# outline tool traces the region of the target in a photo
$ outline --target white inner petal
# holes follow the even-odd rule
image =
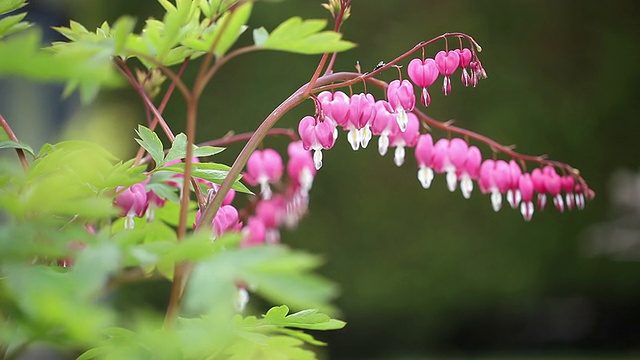
[[[378,150],[380,155],[383,156],[387,153],[389,144],[389,139],[386,133],[379,136],[378,145]]]
[[[523,217],[526,221],[530,221],[532,218],[534,211],[534,206],[532,202],[522,202],[520,205],[520,211]]]
[[[420,182],[423,188],[428,189],[431,185],[432,181],[434,177],[434,173],[432,169],[429,167],[421,167],[418,171],[418,179]]]
[[[454,192],[456,190],[457,186],[457,176],[455,172],[455,170],[448,170],[446,176],[447,188],[448,188],[450,192]]]
[[[372,135],[369,124],[367,124],[366,126],[359,130],[360,132],[360,136],[361,144],[362,148],[366,148],[368,145],[372,137]]]
[[[497,212],[500,210],[502,203],[502,195],[497,189],[493,189],[491,195],[491,201],[493,208],[494,211]]]
[[[469,175],[468,174],[464,174],[460,182],[460,188],[464,198],[469,199],[473,190],[473,182]]]
[[[396,109],[396,120],[400,129],[401,132],[405,132],[407,127],[408,121],[408,117],[405,110],[401,108],[400,109]]]
[[[404,164],[405,154],[405,147],[401,145],[396,147],[394,154],[394,163],[399,167]]]
[[[360,132],[354,128],[351,128],[348,133],[347,135],[347,139],[351,146],[354,151],[358,150],[360,146]]]
[[[316,170],[319,170],[322,166],[323,165],[322,158],[323,160],[322,150],[320,149],[315,149],[314,151],[313,158]]]

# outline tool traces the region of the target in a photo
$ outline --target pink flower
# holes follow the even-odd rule
[[[552,196],[553,202],[556,207],[560,212],[564,212],[564,204],[562,196],[560,193],[562,188],[562,180],[555,170],[552,166],[545,166],[542,171],[545,177],[545,186],[548,193]]]
[[[386,93],[388,102],[396,115],[396,120],[398,124],[400,131],[403,132],[406,130],[408,121],[407,114],[415,108],[415,96],[412,84],[407,80],[395,80],[388,84]]]
[[[534,211],[533,199],[534,189],[534,185],[530,174],[526,173],[519,177],[519,193],[521,194],[522,200],[520,206],[520,210],[522,215],[526,221],[531,221]]]
[[[513,209],[516,209],[520,203],[521,199],[520,186],[520,178],[522,174],[522,170],[515,160],[511,159],[509,163],[509,173],[510,177],[509,182],[509,189],[507,192],[506,197],[508,202]]]
[[[143,184],[137,183],[126,189],[117,196],[115,200],[115,205],[121,209],[121,216],[125,216],[125,229],[133,229],[134,227],[133,216],[142,217],[147,209],[148,203],[147,193]],[[118,187],[115,191],[120,191],[123,187]]]
[[[406,129],[404,132],[398,131],[390,135],[390,145],[396,147],[394,154],[394,162],[397,166],[401,166],[404,162],[405,154],[405,147],[412,147],[416,145],[420,132],[419,134],[420,123],[416,115],[412,113],[406,113],[408,121]]]
[[[491,200],[494,211],[499,211],[502,204],[502,194],[506,193],[510,184],[510,169],[508,163],[503,160],[499,160],[495,161],[491,159],[487,159],[482,164],[480,168],[478,184],[482,193],[491,193]]]
[[[385,100],[380,100],[375,103],[375,108],[376,114],[371,124],[371,132],[375,135],[380,135],[378,142],[378,150],[381,156],[385,155],[389,146],[389,136],[395,131],[399,131],[395,116],[390,111],[390,106]]]
[[[236,208],[231,205],[223,205],[218,210],[211,224],[211,228],[213,231],[213,239],[218,238],[226,232],[234,231],[238,231],[242,228],[242,224],[239,221],[239,214]],[[197,227],[201,219],[201,213],[199,209],[196,214],[194,228]]]
[[[223,200],[222,205],[230,205],[233,201],[235,197],[236,193],[236,191],[232,189],[230,189]],[[221,186],[219,184],[213,183],[212,182],[210,191],[211,191],[215,194],[218,192]]]
[[[318,94],[318,99],[322,105],[322,108],[324,115],[337,125],[346,128],[349,120],[349,109],[350,99],[348,95],[341,91],[336,91],[334,94],[328,91],[324,91]],[[337,136],[337,129],[335,133],[334,139]]]
[[[473,180],[477,180],[479,176],[479,171],[482,160],[482,155],[479,149],[475,146],[469,146],[467,152],[465,161],[463,166],[457,169],[458,178],[460,181],[460,189],[464,198],[469,199],[473,190]]]
[[[467,48],[459,49],[454,50],[460,56],[459,66],[462,70],[461,80],[465,87],[468,87],[471,81],[470,76],[466,68],[469,66],[472,58],[472,54],[471,50]]]
[[[439,71],[444,77],[443,85],[442,89],[445,96],[451,92],[451,84],[450,77],[458,68],[460,64],[460,55],[456,51],[452,50],[447,52],[443,51],[438,52],[435,57],[435,61]]]
[[[546,189],[545,179],[546,177],[541,168],[537,168],[532,171],[531,175],[531,179],[533,183],[534,190],[537,194],[537,206],[541,211],[545,208],[547,200],[546,197],[547,187]]]
[[[289,176],[293,181],[295,186],[300,186],[304,192],[308,192],[311,189],[316,172],[314,161],[309,151],[305,150],[301,141],[290,142],[288,149],[289,160],[287,164],[287,171]]]
[[[335,133],[335,124],[329,120],[321,121],[311,116],[305,116],[299,123],[298,129],[304,150],[314,150],[314,155],[313,156],[315,167],[318,171],[322,166],[322,149],[331,149],[335,143],[334,131]]]
[[[424,134],[419,136],[415,149],[415,155],[419,168],[417,177],[423,188],[428,189],[431,185],[432,181],[434,177],[434,173],[432,168],[433,164],[434,148],[432,136],[429,134]]]
[[[240,244],[241,248],[255,246],[263,244],[266,240],[266,228],[262,220],[256,217],[252,217],[247,220],[247,225],[243,228],[242,233],[243,237]]]
[[[418,59],[413,59],[408,65],[407,71],[410,78],[418,87],[422,88],[422,92],[421,101],[424,106],[429,106],[431,99],[427,89],[430,86],[435,82],[439,74],[439,71],[434,59],[428,58],[424,60]]]
[[[370,125],[376,115],[375,106],[375,100],[372,94],[357,94],[351,96],[349,107],[349,122],[345,128],[348,132],[347,138],[352,147],[353,150],[358,150],[360,146],[366,148],[372,136],[370,128]]]
[[[272,149],[266,149],[264,150],[257,150],[252,153],[246,165],[247,171],[245,174],[245,179],[248,184],[255,186],[260,184],[262,197],[266,199],[270,198],[272,193],[268,183],[274,183],[280,180],[284,170],[283,162],[279,153]]]
[[[573,177],[569,175],[564,175],[566,176],[562,176],[561,181],[562,188],[565,193],[565,199],[567,207],[571,211],[576,204],[574,191],[575,187],[575,181]]]
[[[472,61],[469,66],[471,71],[471,84],[475,87],[477,86],[480,79],[484,79],[488,77],[487,76],[486,72],[480,63],[476,61]]]

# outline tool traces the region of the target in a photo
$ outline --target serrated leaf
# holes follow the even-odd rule
[[[10,148],[15,149],[20,149],[24,150],[30,154],[30,155],[35,156],[34,152],[32,148],[26,144],[9,140],[5,140],[5,141],[0,142],[0,149]]]
[[[260,27],[253,30],[253,34],[254,44],[257,46],[261,46],[267,41],[269,37],[269,33],[268,32],[264,27]]]
[[[220,294],[224,294],[231,300],[235,294],[233,284],[239,280],[245,281],[251,289],[271,301],[279,303],[286,303],[298,309],[310,307],[329,309],[328,301],[336,295],[335,287],[327,281],[315,275],[309,273],[310,265],[300,263],[299,258],[307,258],[310,262],[317,263],[315,257],[304,255],[298,252],[291,252],[287,248],[279,246],[256,246],[256,247],[222,252],[211,258],[198,263],[194,268],[185,300],[185,306],[189,311],[198,313],[207,312],[216,301],[223,301]],[[268,264],[289,263],[300,264],[293,266],[272,267]],[[233,306],[228,299],[226,306]]]
[[[214,50],[216,56],[223,56],[237,40],[239,36],[243,33],[246,28],[245,26],[250,16],[253,4],[251,2],[247,2],[237,7],[234,12],[229,12],[225,14],[229,14],[226,19],[224,15],[223,16],[218,23],[213,39],[217,36],[221,36]],[[224,27],[224,32],[220,35],[216,34]]]
[[[347,41],[341,40],[342,34],[332,31],[321,31],[328,23],[324,20],[303,20],[299,17],[292,17],[281,24],[275,29],[271,33],[268,38],[261,46],[266,49],[277,50],[305,54],[318,54],[330,52],[341,52],[353,48],[355,44]]]
[[[42,81],[69,81],[88,91],[91,87],[96,88],[102,85],[113,86],[121,84],[122,80],[116,73],[111,60],[111,54],[103,48],[94,44],[58,43],[54,46],[56,53],[45,51],[40,49],[42,39],[39,30],[34,29],[15,35],[5,41],[0,42],[0,54],[11,54],[11,56],[0,56],[0,76],[17,76]]]
[[[116,54],[121,54],[124,50],[130,36],[134,29],[136,22],[134,18],[127,16],[122,16],[115,22],[111,31],[109,32],[115,41],[114,46],[114,50]]]
[[[186,157],[187,139],[186,135],[184,133],[180,133],[176,135],[171,147],[163,161],[167,163],[176,160],[183,159]]]
[[[218,184],[221,184],[227,176],[230,168],[226,165],[214,163],[192,163],[192,176]],[[182,163],[155,169],[156,172],[167,171],[178,173],[184,173],[184,163]],[[232,189],[244,193],[253,194],[245,185],[240,182],[240,177],[232,184]]]
[[[3,0],[1,1],[0,2],[0,15],[19,9],[27,5],[27,4],[26,0]]]
[[[159,198],[170,201],[175,203],[179,202],[179,197],[177,193],[176,194],[177,189],[176,187],[164,184],[156,183],[150,183],[145,186],[146,191],[153,191]]]
[[[27,14],[25,13],[19,13],[21,14],[11,15],[0,19],[0,38],[26,29],[31,26],[28,22],[21,22]]]
[[[136,132],[140,138],[136,140],[152,157],[155,162],[156,162],[156,166],[162,166],[164,163],[164,147],[161,141],[155,132],[146,127],[140,124]]]
[[[181,133],[175,136],[176,137],[173,143],[164,160],[165,163],[186,158],[187,139],[185,134]],[[220,147],[206,146],[200,147],[193,145],[193,157],[202,157],[211,156],[219,153],[225,150]]]

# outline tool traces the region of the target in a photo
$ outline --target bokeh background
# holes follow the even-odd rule
[[[382,60],[387,62],[419,42],[449,31],[464,31],[475,37],[483,47],[481,58],[489,76],[477,89],[464,88],[455,77],[453,93],[446,98],[434,88],[428,114],[439,120],[455,119],[457,124],[507,144],[517,144],[517,150],[529,154],[545,154],[578,167],[598,196],[582,211],[559,213],[552,207],[535,214],[532,223],[524,222],[518,212],[504,207],[498,214],[492,211],[488,197],[475,192],[470,201],[446,189],[443,176],[438,176],[430,190],[422,190],[416,178],[416,165],[411,151],[403,168],[394,166],[391,153],[381,158],[373,146],[353,153],[342,133],[335,148],[325,153],[325,163],[314,184],[309,215],[296,230],[283,233],[284,243],[324,255],[327,261],[321,272],[341,285],[341,295],[336,301],[348,325],[343,331],[317,335],[331,344],[323,353],[331,359],[415,359],[429,357],[561,357],[640,358],[640,157],[638,153],[640,64],[638,6],[634,1],[470,0],[354,0],[352,15],[343,28],[345,38],[358,43],[358,47],[337,57],[336,70],[353,70],[357,60],[366,71]],[[200,111],[198,141],[217,138],[232,130],[238,133],[253,130],[269,112],[311,76],[319,57],[266,52],[246,55],[225,66],[206,91]],[[4,82],[1,109],[10,122],[20,114],[24,128],[15,130],[22,140],[37,144],[64,136],[84,136],[125,131],[124,139],[132,137],[135,122],[144,122],[143,106],[131,90],[105,91],[96,104],[81,109],[72,98],[62,109],[50,107],[46,100],[60,96],[55,87],[45,96],[19,96]],[[32,0],[32,14],[42,13],[50,25],[65,25],[70,17],[93,29],[104,19],[112,21],[122,14],[131,14],[141,20],[162,14],[156,1]],[[271,29],[288,17],[326,18],[329,14],[314,0],[257,2],[249,25]],[[177,131],[181,131],[185,104],[176,96],[165,113]],[[284,117],[279,126],[295,128],[300,117],[314,112],[310,101]],[[28,121],[41,121],[49,117],[62,121],[37,133]],[[229,164],[242,147],[230,146],[221,159]],[[131,138],[117,147],[127,157],[135,145]],[[270,138],[264,145],[284,149],[286,141]],[[431,57],[444,46],[442,42],[426,49]],[[381,77],[390,81],[398,75],[392,70]],[[490,149],[482,146],[483,156],[490,156]],[[22,112],[29,100],[29,113]]]

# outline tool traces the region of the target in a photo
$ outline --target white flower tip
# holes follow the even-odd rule
[[[397,111],[396,120],[398,124],[399,128],[401,132],[405,132],[407,127],[408,121],[408,117],[405,110],[401,109]]]
[[[360,146],[360,140],[359,131],[354,129],[349,130],[349,131],[347,135],[347,139],[351,146],[354,151],[358,150]]]
[[[434,173],[432,169],[427,167],[423,167],[425,168],[420,168],[418,171],[418,179],[424,189],[428,189],[431,185],[432,181],[434,177]]]
[[[360,132],[360,140],[361,146],[363,149],[367,147],[369,143],[372,138],[372,134],[370,130],[369,125],[366,125],[365,127],[359,130]]]
[[[405,157],[405,150],[404,146],[397,146],[394,153],[394,163],[399,167],[403,165]]]
[[[525,221],[530,221],[532,218],[534,211],[534,206],[532,202],[522,202],[520,205],[520,211]]]
[[[457,176],[454,169],[453,171],[448,171],[446,176],[447,186],[450,192],[454,192],[456,190],[457,184]]]
[[[314,152],[313,157],[314,163],[316,170],[320,170],[323,164],[323,157],[321,149],[315,149]]]
[[[239,288],[238,291],[236,299],[235,307],[238,312],[243,312],[249,300],[249,295],[246,289],[242,288]]]
[[[497,212],[500,210],[502,203],[502,197],[501,193],[497,191],[493,191],[491,194],[491,200],[492,206],[494,211]]]
[[[383,134],[383,135],[380,136],[378,142],[378,150],[380,155],[382,156],[386,155],[387,151],[388,151],[389,141],[388,136]]]
[[[268,181],[264,181],[260,183],[261,189],[261,195],[264,200],[268,200],[271,199],[272,195],[272,192],[270,187]]]
[[[470,199],[473,189],[473,182],[471,178],[467,175],[464,175],[460,182],[460,188],[464,198],[466,199]]]

